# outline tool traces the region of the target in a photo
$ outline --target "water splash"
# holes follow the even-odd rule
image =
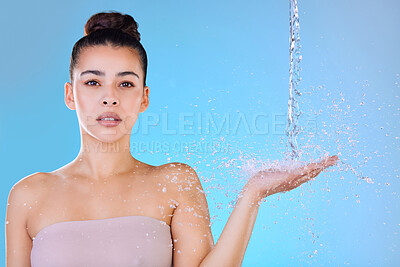
[[[300,47],[301,49],[299,32],[300,28],[297,3],[297,0],[290,0],[290,68],[289,89],[288,112],[288,123],[286,131],[286,135],[288,139],[287,145],[286,158],[288,160],[299,160],[299,155],[297,141],[297,136],[302,128],[298,125],[298,120],[302,112],[300,110],[298,103],[298,99],[301,95],[301,94],[298,88],[301,79],[300,74],[300,62],[302,58],[300,54]]]

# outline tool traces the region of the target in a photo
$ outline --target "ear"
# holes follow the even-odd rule
[[[142,100],[140,110],[138,111],[143,112],[147,109],[149,105],[149,92],[150,90],[148,86],[145,86],[143,92]]]
[[[76,108],[73,93],[73,88],[71,83],[70,82],[66,82],[64,86],[65,88],[65,102],[68,108],[72,110],[75,110]]]

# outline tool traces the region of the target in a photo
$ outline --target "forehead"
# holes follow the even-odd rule
[[[78,74],[88,69],[93,69],[100,70],[105,72],[107,76],[113,75],[118,72],[131,70],[139,74],[140,79],[143,79],[143,72],[141,68],[140,58],[138,53],[136,50],[125,47],[115,47],[100,45],[102,46],[97,46],[89,47],[85,48],[80,52],[79,57],[75,70],[75,74]]]

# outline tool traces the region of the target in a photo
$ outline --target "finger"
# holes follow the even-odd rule
[[[324,169],[324,163],[322,162],[318,162],[316,163],[310,163],[304,166],[299,168],[298,172],[299,178],[304,177],[302,176],[307,176],[311,173],[316,170],[320,170]]]
[[[311,163],[307,165],[304,169],[303,175],[299,179],[302,180],[302,184],[303,183],[315,177],[319,174],[326,168],[332,166],[336,164],[338,160],[338,156],[334,156],[328,157],[324,159],[317,163]]]
[[[320,162],[316,163],[312,163],[308,164],[304,167],[299,168],[299,169],[297,172],[297,174],[294,179],[292,178],[294,181],[292,182],[298,182],[301,184],[306,182],[311,179],[315,177],[325,169],[324,164]]]
[[[327,157],[316,163],[311,163],[306,165],[305,170],[306,173],[308,173],[312,172],[317,169],[321,169],[321,171],[326,168],[332,166],[336,164],[338,160],[338,156],[334,155],[336,156],[333,156]]]
[[[295,188],[298,187],[304,183],[305,183],[313,179],[317,174],[313,175],[305,175],[289,184],[291,188],[292,189],[288,189],[290,190]]]
[[[316,176],[324,169],[320,168],[317,168],[315,165],[313,170],[312,168],[309,169],[305,169],[308,167],[305,167],[301,169],[299,174],[294,176],[291,176],[290,181],[287,183],[293,188],[297,187],[300,185],[310,180]]]
[[[315,169],[311,171],[305,175],[301,177],[297,180],[295,182],[296,187],[300,186],[300,185],[309,181],[313,179],[321,173],[323,169],[321,168],[319,169]]]
[[[338,159],[338,156],[334,156],[328,157],[316,163],[310,163],[303,167],[300,167],[297,171],[297,173],[296,178],[289,182],[289,185],[292,189],[297,187],[304,183],[305,183],[314,178],[318,175],[326,168],[332,166],[336,164]]]
[[[321,161],[324,165],[325,167],[329,167],[334,165],[337,164],[338,159],[339,159],[337,155],[333,155],[335,156],[331,156],[326,158]]]

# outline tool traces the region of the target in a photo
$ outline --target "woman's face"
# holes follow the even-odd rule
[[[65,85],[65,102],[70,109],[76,110],[80,126],[89,134],[100,141],[107,142],[114,142],[125,136],[131,134],[131,130],[135,123],[140,112],[144,112],[148,106],[148,100],[149,88],[143,86],[143,72],[138,53],[134,50],[124,47],[115,48],[110,46],[96,46],[87,48],[81,51],[78,61],[73,73],[73,84],[67,82]],[[121,121],[110,121],[110,119],[98,118],[105,112],[114,114]],[[104,117],[113,117],[108,114]]]

